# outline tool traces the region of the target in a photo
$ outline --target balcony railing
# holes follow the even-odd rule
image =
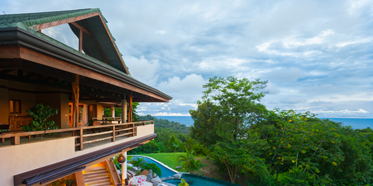
[[[111,140],[111,142],[115,142],[116,139],[126,137],[130,137],[137,136],[137,126],[144,126],[148,124],[154,124],[154,121],[140,121],[138,122],[125,123],[115,124],[106,124],[95,126],[84,126],[75,128],[59,129],[42,131],[22,132],[24,131],[16,132],[11,132],[0,134],[0,138],[2,138],[2,142],[4,142],[4,139],[9,138],[11,139],[11,145],[19,145],[21,142],[21,137],[28,137],[29,140],[31,137],[36,135],[47,136],[54,135],[62,133],[71,133],[70,135],[75,137],[75,145],[77,148],[77,150],[83,150],[84,145],[98,142],[106,140]],[[97,128],[100,131],[96,131]]]

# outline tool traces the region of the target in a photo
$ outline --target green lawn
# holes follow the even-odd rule
[[[177,159],[178,156],[181,155],[186,155],[186,153],[184,152],[176,152],[174,153],[158,153],[144,154],[140,154],[138,155],[142,155],[146,156],[151,157],[161,162],[166,165],[175,170],[177,170],[176,167],[177,166],[179,165]],[[180,171],[179,169],[178,171]]]
[[[185,170],[184,169],[178,170],[176,168],[178,165],[177,157],[180,155],[186,155],[186,153],[184,152],[177,152],[173,153],[161,153],[141,154],[137,154],[146,156],[151,157],[159,161],[173,169],[180,172],[185,172]],[[195,156],[196,159],[201,161],[201,162],[207,166],[202,169],[202,170],[205,176],[217,179],[221,179],[218,175],[218,168],[213,164],[211,159],[209,160],[204,156]],[[128,155],[127,157],[129,161],[130,160],[132,159],[132,155]],[[230,180],[226,180],[224,181],[228,181]]]

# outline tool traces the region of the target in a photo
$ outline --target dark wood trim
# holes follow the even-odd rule
[[[58,93],[65,94],[70,94],[70,92],[60,91],[33,91],[20,89],[10,88],[6,86],[0,85],[0,88],[7,89],[8,91],[12,91],[25,93],[40,94],[54,94]]]
[[[156,138],[157,134],[154,133],[146,136],[142,137],[110,147],[90,153],[73,158],[56,163],[26,172],[24,173],[18,174],[13,177],[14,181],[14,186],[17,186],[23,184],[31,185],[36,184],[42,182],[46,182],[51,179],[56,179],[67,175],[73,173],[71,170],[77,170],[87,165],[88,164],[101,159],[105,157],[112,156],[119,154],[123,150],[129,148],[140,146],[144,142]]]
[[[80,30],[86,33],[87,35],[92,36],[92,34],[87,30],[81,26],[77,23],[76,22],[72,22],[71,24],[78,28]]]
[[[36,25],[37,30],[40,30],[56,26],[68,23],[70,23],[85,19],[96,16],[100,15],[100,13],[99,12],[96,12],[92,13],[75,17],[69,18],[62,20],[50,22],[38,25]]]
[[[89,70],[57,59],[28,49],[23,47],[20,47],[21,58],[30,61],[43,65],[61,70],[75,74],[87,77],[119,87],[133,91],[142,94],[152,97],[156,99],[160,102],[168,102],[169,100],[155,94],[126,83],[99,73],[95,72]]]

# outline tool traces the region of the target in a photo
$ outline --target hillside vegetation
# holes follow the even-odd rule
[[[153,120],[155,125],[155,128],[167,128],[172,130],[175,131],[185,134],[189,134],[190,132],[190,128],[183,124],[178,123],[180,122],[169,121],[165,119],[159,119],[155,117],[150,115],[145,115],[147,116],[138,116],[140,121],[149,120]]]

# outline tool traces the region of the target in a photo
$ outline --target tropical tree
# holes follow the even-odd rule
[[[270,179],[270,174],[263,160],[252,155],[247,148],[247,146],[243,140],[232,143],[226,142],[220,142],[217,144],[215,146],[213,155],[215,159],[223,163],[227,171],[231,182],[236,183],[236,178],[243,176],[249,177],[249,182],[255,182],[255,185],[269,185]]]
[[[236,140],[246,138],[251,125],[259,122],[265,117],[266,110],[265,106],[259,103],[264,94],[264,89],[267,82],[258,80],[250,81],[245,78],[239,79],[231,76],[226,78],[217,78],[219,77],[210,78],[208,83],[202,87],[206,89],[203,93],[202,102],[198,101],[198,110],[189,112],[195,121],[195,125],[192,129],[192,136],[204,143],[204,138],[212,137],[214,141],[208,140],[206,141],[213,144],[219,141],[230,141],[232,142]],[[206,137],[205,131],[209,130]]]
[[[195,160],[194,156],[193,155],[194,151],[189,151],[188,149],[184,149],[186,150],[186,155],[179,155],[178,158],[178,164],[183,163],[183,168],[188,172],[192,174],[197,174],[195,173],[202,174],[204,174],[203,173],[200,169],[206,166],[205,164],[202,164],[200,160]]]

